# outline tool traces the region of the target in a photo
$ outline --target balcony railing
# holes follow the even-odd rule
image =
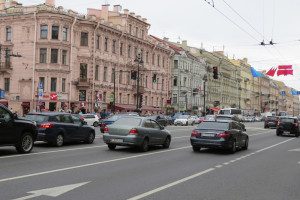
[[[89,87],[90,85],[90,79],[84,78],[78,78],[76,82],[75,80],[75,85],[78,87]]]

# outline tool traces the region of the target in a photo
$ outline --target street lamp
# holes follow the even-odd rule
[[[206,83],[208,80],[206,73],[203,78],[204,83],[203,81],[204,89],[203,87],[204,99],[203,105],[204,113],[204,117],[206,114]]]
[[[139,113],[140,109],[140,103],[139,105],[140,97],[139,89],[140,73],[140,65],[143,65],[143,60],[141,51],[139,50],[134,61],[138,63],[137,74],[137,86],[136,91],[137,89],[136,98],[136,111],[138,111]]]

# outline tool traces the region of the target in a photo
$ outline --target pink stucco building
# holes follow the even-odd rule
[[[99,9],[87,9],[87,15],[81,15],[71,10],[65,10],[62,6],[56,7],[54,0],[47,0],[44,4],[29,6],[23,6],[14,1],[7,2],[0,0],[0,41],[1,47],[0,88],[5,91],[5,98],[0,101],[21,114],[36,109],[56,110],[62,109],[71,109],[75,111],[83,107],[90,111],[96,108],[103,109],[110,109],[110,103],[113,99],[114,81],[115,83],[115,101],[117,110],[128,111],[136,109],[136,80],[132,79],[132,71],[137,71],[138,65],[140,69],[140,91],[142,102],[142,110],[160,112],[166,105],[167,101],[170,97],[171,61],[171,50],[149,37],[148,32],[150,26],[146,19],[116,5],[111,9],[109,5],[104,5]],[[139,52],[142,57],[143,63],[138,63],[135,59]]]

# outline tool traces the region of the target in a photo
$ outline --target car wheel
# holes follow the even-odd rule
[[[201,149],[201,147],[192,146],[193,151],[195,152],[199,152]]]
[[[143,152],[147,152],[149,149],[149,140],[146,138],[145,138],[141,146],[140,145],[140,150]]]
[[[244,145],[242,149],[245,150],[249,149],[248,148],[249,139],[247,138]]]
[[[94,122],[93,125],[94,127],[98,127],[99,125],[99,123],[98,122]]]
[[[20,139],[19,143],[16,146],[16,150],[20,153],[27,154],[25,153],[30,153],[33,148],[33,144],[34,144],[33,138],[31,133],[24,133]]]
[[[268,128],[265,124],[264,128],[267,129]]]
[[[194,123],[193,121],[191,125],[194,126],[195,122]]]
[[[185,125],[188,126],[188,122],[187,121]]]
[[[298,138],[300,134],[299,132],[296,132],[295,134],[295,138],[296,136]]]
[[[167,148],[165,149],[169,148],[171,140],[170,137],[167,137],[163,144],[163,148]]]
[[[94,132],[90,132],[88,137],[86,138],[85,142],[88,144],[92,144],[94,141],[95,137],[95,133]]]
[[[277,129],[276,134],[277,136],[281,136],[282,134],[282,132],[278,130]]]
[[[58,134],[56,137],[54,144],[55,146],[59,147],[63,146],[64,140],[64,138],[62,134]]]
[[[108,144],[108,148],[111,150],[115,150],[116,146],[115,144]]]
[[[230,153],[232,153],[232,154],[236,152],[236,141],[233,141],[232,143],[232,147],[230,149]]]

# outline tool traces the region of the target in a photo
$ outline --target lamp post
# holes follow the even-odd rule
[[[204,96],[203,94],[204,98],[203,106],[204,112],[204,117],[206,114],[206,83],[208,79],[206,73],[203,78],[204,83],[203,81],[204,89],[203,87]]]
[[[136,92],[137,90],[136,97],[136,111],[140,111],[140,105],[139,107],[140,103],[139,105],[140,97],[139,89],[140,75],[140,65],[143,65],[143,61],[141,52],[139,49],[139,52],[138,52],[134,61],[138,63],[137,74],[137,85]]]

